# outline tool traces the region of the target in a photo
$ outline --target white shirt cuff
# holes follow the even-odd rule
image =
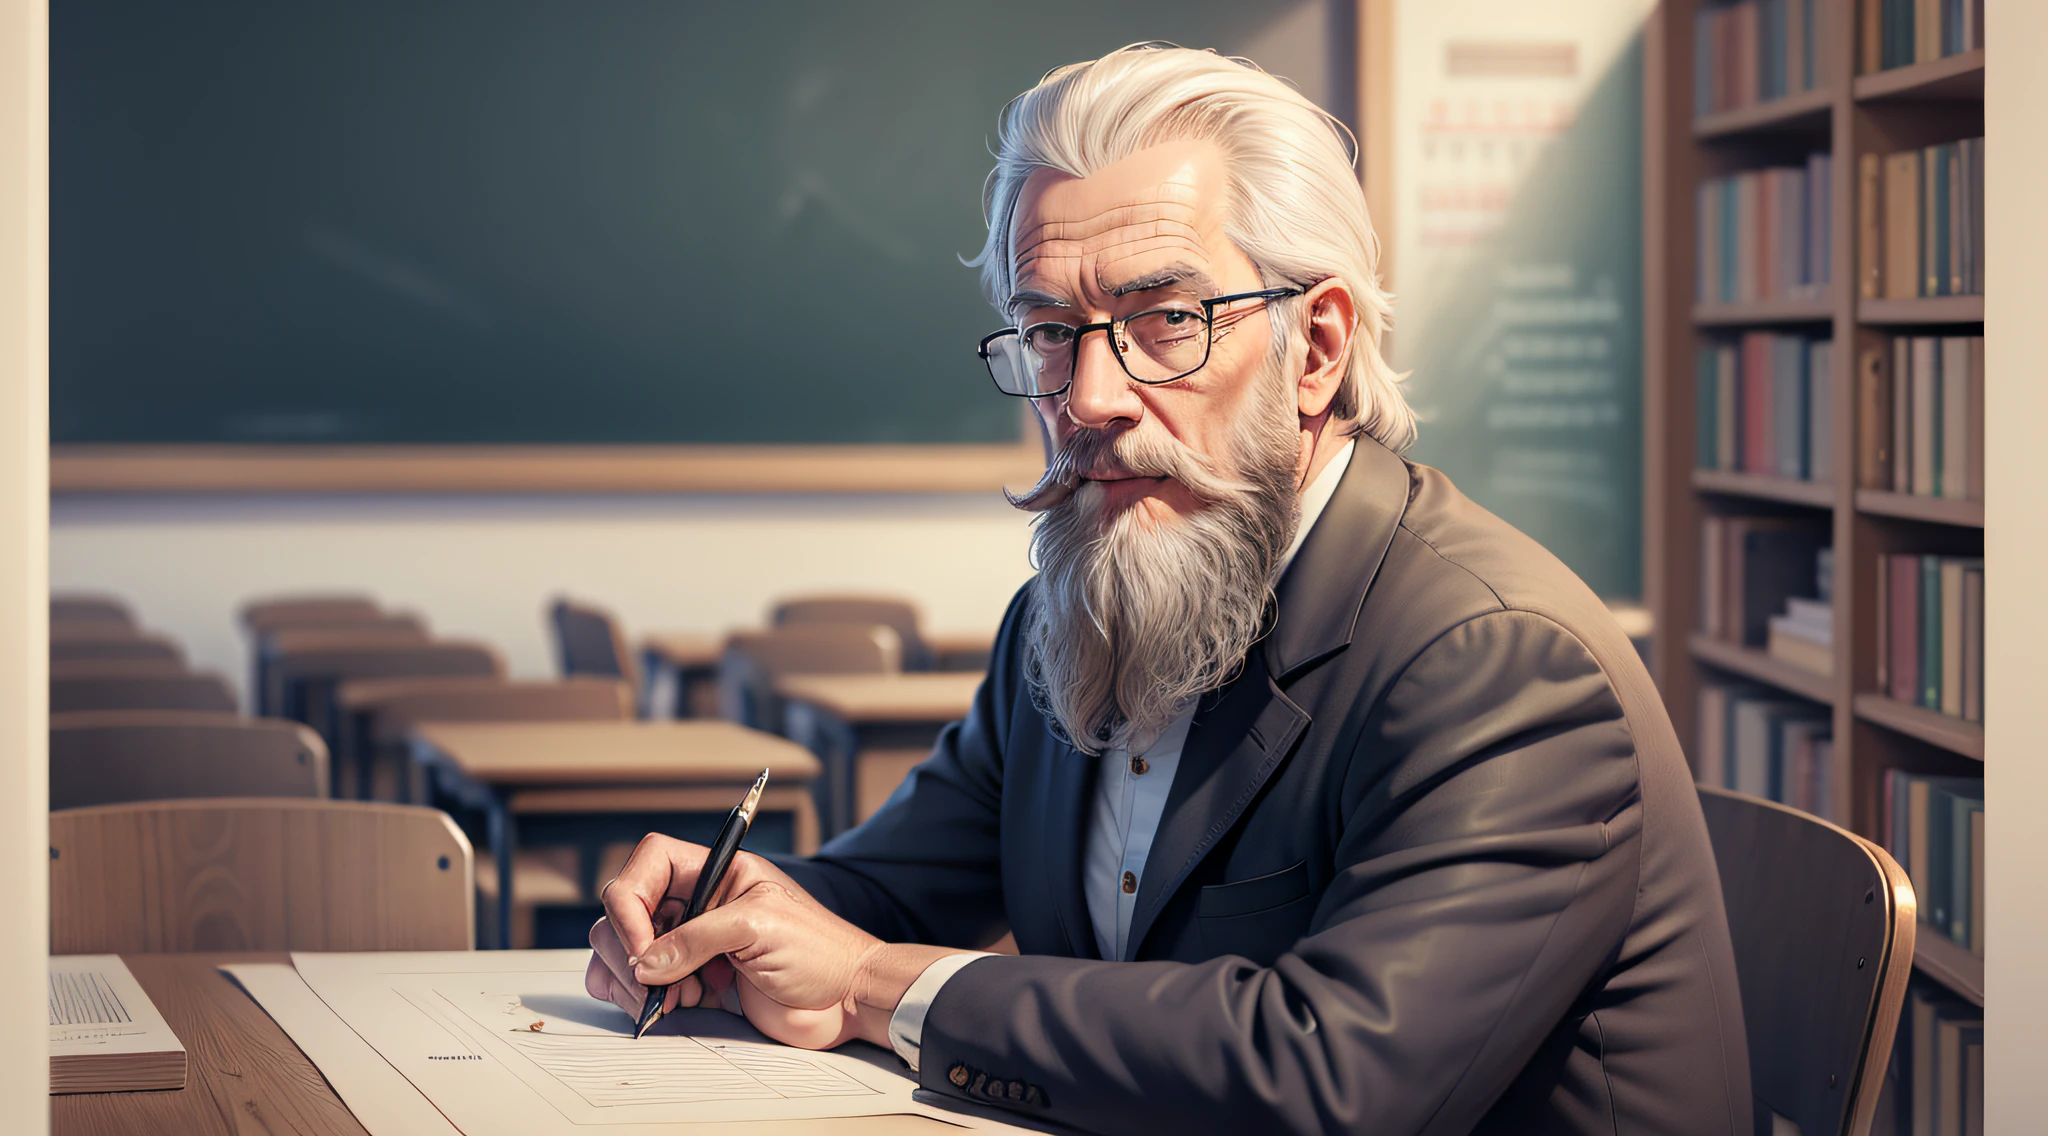
[[[922,1031],[926,1015],[942,987],[952,976],[971,962],[989,956],[991,952],[973,952],[945,956],[931,963],[908,988],[891,1017],[888,1034],[892,1049],[915,1071],[919,1069]]]

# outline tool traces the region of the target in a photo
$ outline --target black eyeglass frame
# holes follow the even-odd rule
[[[1167,378],[1145,379],[1132,373],[1120,342],[1130,321],[1167,311],[1186,311],[1178,308],[1151,308],[1119,319],[1076,325],[1065,325],[1073,332],[1067,382],[1057,389],[1036,394],[1028,394],[1008,391],[997,376],[991,358],[991,345],[1007,336],[1021,337],[1026,328],[1018,326],[1004,328],[983,337],[979,343],[977,353],[999,391],[1005,395],[1036,400],[1060,396],[1071,388],[1082,341],[1088,333],[1100,330],[1108,336],[1113,354],[1129,379],[1150,386],[1164,385],[1182,380],[1206,366],[1215,341],[1216,307],[1253,299],[1268,301],[1305,294],[1305,287],[1283,286],[1198,300],[1205,328],[1205,342],[1202,360],[1193,367]],[[1248,309],[1243,314],[1248,316],[1258,309]]]

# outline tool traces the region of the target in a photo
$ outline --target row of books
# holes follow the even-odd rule
[[[1825,50],[1824,33],[1832,24],[1830,13],[1836,0],[1739,0],[1733,4],[1703,7],[1695,16],[1694,93],[1696,114],[1703,115],[1763,102],[1823,86],[1828,78],[1829,53]]]
[[[1982,501],[1984,494],[1984,337],[1898,336],[1887,345],[1866,350],[1858,360],[1858,420],[1857,483],[1860,487],[1933,497]]]
[[[1986,915],[1984,907],[1984,783],[1982,778],[1931,776],[1890,769],[1885,776],[1882,824],[1888,850],[1913,880],[1921,923],[1983,958]]]
[[[1877,683],[1891,698],[1972,722],[1984,721],[1984,574],[1982,558],[1894,554],[1878,557],[1877,580],[1879,593]]]
[[[1802,166],[1770,167],[1702,181],[1697,191],[1698,225],[1696,292],[1700,302],[1747,302],[1783,298],[1813,298],[1824,294],[1830,279],[1832,155],[1818,151]]]
[[[1832,457],[1832,344],[1831,340],[1765,332],[1748,332],[1733,342],[1702,343],[1696,354],[1696,450],[1698,467],[1817,481],[1829,480]]]
[[[1866,73],[1920,63],[1984,47],[1984,0],[1862,0],[1859,68]]]
[[[1699,736],[1695,759],[1695,776],[1699,782],[1783,803],[1831,820],[1834,785],[1834,761],[1830,710],[1818,704],[1745,683],[1711,684],[1702,685],[1699,695]]]
[[[1703,518],[1701,546],[1701,632],[1707,636],[1744,646],[1768,648],[1774,616],[1791,615],[1791,599],[1810,600],[1831,611],[1834,557],[1825,523],[1804,518],[1725,516]],[[1832,620],[1817,613],[1801,613],[1802,620]]]
[[[1904,298],[1982,294],[1985,276],[1984,141],[1981,137],[1883,155],[1863,154],[1858,167],[1858,264],[1861,295],[1871,298]]]
[[[1903,1136],[1984,1136],[1986,1129],[1983,1010],[1930,983],[1916,982],[1909,990],[1908,1001],[1896,1035],[1889,1076],[1894,1090],[1892,1116],[1879,1118],[1874,1130],[1895,1132]]]

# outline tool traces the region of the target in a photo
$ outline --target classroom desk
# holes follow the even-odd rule
[[[718,714],[716,690],[720,657],[727,637],[722,634],[694,633],[665,633],[648,635],[642,643],[643,705],[646,716],[658,718],[716,718]]]
[[[184,1090],[52,1095],[52,1136],[243,1136],[253,1133],[306,1136],[369,1136],[320,1073],[266,1012],[216,967],[238,963],[290,963],[283,951],[192,954],[130,954],[121,956],[188,1052],[188,1080]],[[747,1136],[937,1136],[962,1130],[925,1117],[898,1115],[818,1121],[755,1122],[725,1127],[724,1132],[743,1128]]]
[[[821,765],[813,754],[788,740],[723,721],[571,721],[503,723],[423,723],[414,731],[411,755],[446,795],[485,814],[498,883],[496,945],[511,943],[513,861],[518,839],[516,816],[699,812],[722,820],[764,766],[773,770],[761,813],[787,812],[793,815],[792,844],[798,853],[816,850],[816,822],[806,786],[820,775]]]
[[[786,734],[810,748],[824,762],[829,793],[828,828],[833,836],[859,822],[885,801],[911,767],[928,756],[942,728],[966,715],[984,676],[978,673],[923,672],[888,675],[788,675],[776,682],[776,695],[784,701]]]
[[[923,633],[923,638],[932,655],[932,670],[944,672],[973,672],[978,674],[987,670],[994,641],[994,631],[962,632]]]

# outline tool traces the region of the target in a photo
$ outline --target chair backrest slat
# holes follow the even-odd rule
[[[51,809],[66,809],[129,801],[207,797],[324,797],[327,792],[327,750],[319,738],[303,725],[272,719],[245,718],[229,714],[165,711],[105,711],[52,716],[50,725],[49,780]]]
[[[51,663],[117,659],[169,661],[183,667],[184,657],[181,646],[167,637],[132,633],[116,635],[75,635],[53,634],[50,645]]]
[[[51,624],[96,624],[131,627],[137,625],[132,611],[125,602],[115,596],[80,593],[58,593],[51,596],[49,614]]]
[[[372,597],[356,594],[306,594],[276,597],[244,604],[239,614],[241,624],[251,632],[259,635],[286,626],[331,626],[375,618],[382,614],[382,609]]]
[[[183,672],[181,667],[158,660],[117,660],[96,662],[52,664],[50,687],[50,710],[52,714],[108,710],[177,710],[232,713],[237,709],[234,694],[220,675],[204,672]]]
[[[920,608],[913,602],[905,598],[875,595],[819,595],[787,598],[778,602],[771,611],[770,625],[778,628],[817,624],[883,625],[892,627],[902,644],[904,670],[927,670],[932,666],[931,652],[923,637]]]

